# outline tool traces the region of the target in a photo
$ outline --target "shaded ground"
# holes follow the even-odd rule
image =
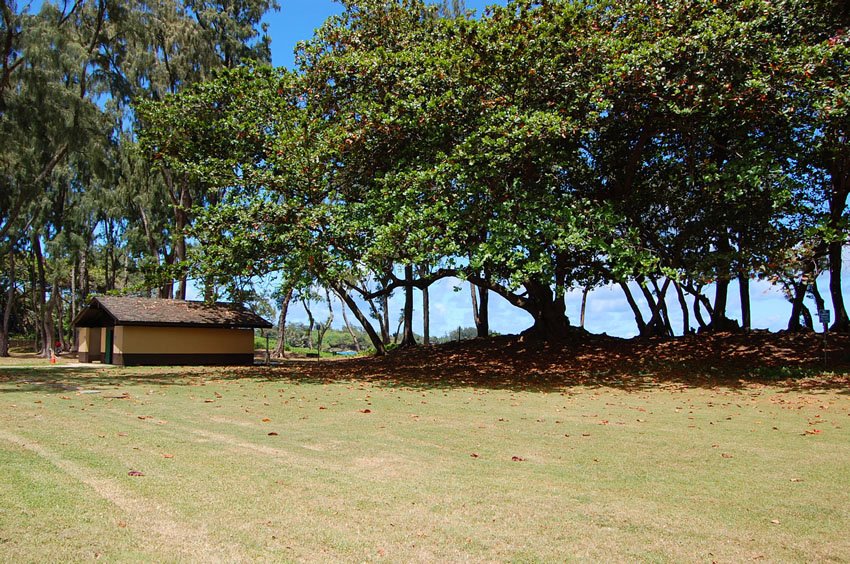
[[[632,389],[663,383],[709,388],[717,386],[734,387],[756,383],[779,384],[787,388],[831,389],[850,394],[850,335],[829,335],[825,344],[823,334],[799,334],[756,331],[748,333],[729,333],[681,337],[673,339],[623,339],[595,334],[576,342],[549,344],[512,335],[396,350],[383,357],[369,357],[322,359],[288,359],[272,366],[264,366],[264,354],[257,354],[255,367],[233,367],[217,370],[226,379],[259,378],[325,383],[357,380],[427,389],[438,388],[477,387],[495,389],[552,391],[578,385]],[[31,353],[18,353],[9,358],[0,358],[0,381],[15,381],[19,385],[60,391],[127,381],[129,376],[111,365],[77,363],[74,355],[61,355],[55,365]],[[187,378],[200,377],[209,372],[209,367],[141,367],[132,371],[131,381],[181,386]]]
[[[850,335],[829,335],[825,345],[823,335],[754,331],[749,333],[726,333],[714,335],[698,335],[669,339],[624,339],[595,335],[581,341],[562,344],[550,344],[527,340],[518,336],[505,336],[394,351],[385,357],[322,361],[288,361],[282,366],[295,368],[305,376],[321,379],[377,379],[402,380],[406,383],[440,387],[461,385],[544,388],[583,384],[630,387],[648,380],[681,382],[693,385],[733,385],[744,379],[751,382],[807,379],[807,385],[850,388]]]

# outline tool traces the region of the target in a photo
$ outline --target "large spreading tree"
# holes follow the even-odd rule
[[[272,69],[262,16],[275,2],[110,2],[91,0],[58,7],[47,2],[37,15],[4,1],[2,12],[0,250],[3,344],[12,328],[36,332],[47,349],[89,292],[136,291],[185,298],[190,276],[199,281],[208,300],[226,289],[239,300],[255,276],[274,274],[281,280],[281,305],[318,284],[338,295],[364,327],[378,353],[390,342],[389,295],[404,291],[402,345],[413,344],[413,293],[449,276],[469,281],[486,297],[492,291],[533,317],[532,335],[558,340],[580,333],[565,303],[568,292],[608,284],[622,288],[641,335],[673,335],[669,302],[679,302],[683,329],[730,330],[738,324],[728,306],[731,287],[740,290],[740,326],[750,328],[749,281],[757,277],[777,283],[792,302],[790,329],[812,324],[805,296],[827,308],[816,278],[827,271],[835,331],[850,330],[841,288],[850,177],[848,142],[849,9],[839,0],[675,0],[663,3],[516,0],[474,16],[460,2],[429,4],[421,0],[341,1],[343,9],[298,47],[296,70]],[[479,330],[488,330],[482,307]]]

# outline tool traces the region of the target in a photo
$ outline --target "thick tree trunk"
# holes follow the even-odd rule
[[[401,332],[404,320],[403,314],[402,316],[400,316],[396,330],[394,333],[393,342],[393,344],[397,345],[399,341],[399,337]]]
[[[730,281],[727,279],[717,279],[715,286],[715,298],[711,326],[713,331],[718,332],[728,330],[726,312],[728,297],[728,289]]]
[[[158,277],[162,285],[157,288],[158,299],[174,299],[174,281],[170,279],[171,267],[174,263],[174,253],[172,248],[172,251],[168,252],[163,251],[163,264],[167,267],[169,267],[168,271],[169,275],[167,280],[162,274]]]
[[[8,280],[9,286],[4,307],[2,322],[2,327],[0,327],[0,357],[9,357],[9,335],[12,309],[14,305],[16,277],[15,276],[15,257],[14,248],[10,248],[9,255],[9,269]]]
[[[701,308],[704,307],[710,319],[713,315],[713,309],[710,302],[707,297],[702,294],[702,286],[697,286],[689,285],[684,287],[694,298],[694,302],[693,309],[695,318],[699,326],[699,332],[710,328],[706,322],[702,315]]]
[[[59,326],[56,332],[59,339],[60,347],[62,351],[70,351],[64,330],[64,320],[63,303],[59,281],[58,280],[54,280],[51,298],[53,305],[53,319],[58,320]]]
[[[403,330],[402,337],[400,345],[403,348],[417,345],[413,330],[413,288],[412,284],[413,280],[413,265],[405,265],[405,279],[406,283],[405,290],[405,299],[403,313]]]
[[[850,323],[845,306],[841,287],[842,281],[842,257],[843,241],[837,241],[829,244],[828,254],[829,258],[829,274],[830,282],[829,286],[833,309],[833,324],[830,330],[834,332],[846,332],[850,331]]]
[[[584,286],[582,293],[582,297],[580,315],[580,327],[585,329],[587,300],[590,289],[590,286]]]
[[[814,331],[814,322],[813,317],[808,307],[804,303],[801,308],[801,313],[805,327],[810,331]]]
[[[825,301],[822,295],[819,290],[816,279],[814,280],[810,286],[811,293],[816,303],[818,310],[822,310],[825,309]]]
[[[189,222],[188,211],[191,207],[192,201],[186,178],[175,179],[173,172],[165,166],[161,170],[165,181],[172,204],[174,215],[174,230],[172,234],[172,249],[165,258],[165,264],[171,266],[181,263],[186,257],[186,244],[185,229]],[[182,275],[178,281],[176,293],[173,279],[161,287],[159,293],[161,298],[168,298],[185,299],[186,293],[186,276]]]
[[[471,281],[469,284],[473,317],[474,323],[477,329],[480,325],[479,310],[479,306],[477,296],[476,286]]]
[[[522,334],[535,338],[547,341],[558,341],[569,338],[571,328],[566,313],[566,306],[563,297],[557,297],[551,288],[547,285],[535,281],[524,284],[530,299],[524,308],[534,319],[534,325]]]
[[[272,355],[274,358],[283,358],[285,355],[286,333],[286,320],[290,303],[293,295],[293,290],[290,286],[285,292],[281,305],[281,309],[278,321],[278,334],[279,338],[278,343]]]
[[[679,283],[674,281],[673,283],[677,293],[677,296],[682,313],[683,319],[683,335],[691,334],[689,310],[684,293]]]
[[[351,326],[350,322],[346,313],[346,306],[344,301],[340,297],[342,304],[341,310],[344,323],[347,330],[352,339],[353,346],[356,352],[360,353],[361,347],[356,334]]]
[[[667,336],[667,327],[664,320],[664,315],[662,309],[662,303],[670,282],[668,278],[661,292],[658,290],[656,285],[657,296],[653,296],[646,284],[644,279],[640,277],[637,281],[651,312],[650,320],[646,323],[644,331],[640,335],[646,337],[653,336],[660,337]]]
[[[489,289],[477,286],[470,282],[470,290],[474,322],[476,327],[476,334],[478,338],[484,338],[489,336]]]
[[[317,331],[317,350],[318,358],[320,361],[322,347],[325,335],[332,325],[334,317],[333,306],[329,293],[326,288],[326,301],[328,309],[328,316],[325,322],[319,324]]]
[[[162,262],[160,255],[160,250],[158,246],[149,220],[143,206],[138,207],[144,230],[149,253],[156,261],[156,267],[161,266]],[[157,296],[160,298],[171,298],[172,289],[169,285],[165,284],[157,288]],[[153,288],[148,288],[149,292]]]
[[[631,291],[626,282],[620,282],[619,284],[625,295],[627,302],[632,310],[638,330],[638,333],[642,335],[646,332],[646,323],[643,318],[642,312],[640,310],[638,305],[631,292]]]
[[[473,297],[473,306],[477,337],[482,338],[488,337],[490,333],[489,324],[489,289],[481,287],[472,286],[471,290]],[[479,299],[475,300],[476,291]],[[487,279],[487,274],[485,273],[483,278]]]
[[[658,287],[657,281],[652,280],[654,290],[659,297],[657,302],[664,327],[664,331],[667,336],[672,337],[674,334],[670,320],[668,308],[666,300],[666,294],[672,281],[670,278],[666,278],[663,288]]]
[[[750,287],[750,278],[745,274],[741,274],[738,278],[742,317],[741,328],[747,331],[751,329],[752,325],[751,318]]]
[[[27,260],[27,266],[29,278],[30,298],[31,307],[34,309],[34,322],[33,329],[34,333],[33,346],[33,352],[37,354],[42,351],[41,332],[38,328],[40,317],[38,313],[39,293],[39,288],[34,256],[31,249],[31,260]]]
[[[175,263],[181,264],[180,268],[182,269],[182,263],[186,258],[186,242],[185,229],[188,224],[188,216],[182,208],[179,208],[176,213],[177,216],[175,226],[177,232],[175,236],[176,238],[174,250],[175,252]],[[183,274],[179,277],[175,295],[175,299],[185,300],[187,293],[187,275]]]
[[[381,310],[380,314],[382,338],[384,345],[389,345],[391,337],[389,311],[389,295],[385,295],[380,298]]]
[[[302,304],[308,316],[309,323],[307,339],[307,348],[311,350],[313,349],[312,331],[313,331],[315,324],[315,320],[309,307],[308,300],[302,298]]]
[[[479,319],[480,323],[477,327],[477,336],[484,338],[489,337],[490,333],[489,314],[489,297],[490,293],[487,288],[479,288]],[[487,274],[485,272],[485,279],[487,278]]]
[[[104,261],[103,265],[104,271],[104,288],[106,292],[109,292],[112,288],[109,283],[110,276],[109,263],[109,253],[104,249],[103,259]]]
[[[79,256],[80,267],[79,272],[79,282],[80,292],[83,300],[87,300],[89,296],[91,287],[90,284],[90,275],[88,267],[88,250],[89,242],[87,241],[86,248],[81,250]]]
[[[73,325],[73,320],[75,319],[77,312],[77,260],[75,255],[72,265],[72,270],[70,278],[71,286],[71,300],[69,316],[69,329],[71,333],[70,339],[71,343],[71,347],[70,352],[77,353],[79,344],[78,331]]]
[[[341,285],[333,284],[330,286],[344,302],[356,317],[367,334],[375,350],[377,355],[382,355],[386,354],[386,348],[384,342],[383,337],[376,332],[366,316],[360,309],[356,302],[345,290]]]
[[[429,289],[427,286],[422,289],[423,317],[423,344],[427,346],[430,344],[430,314],[429,293]]]
[[[116,282],[118,275],[118,267],[116,257],[115,259],[116,239],[113,221],[109,220],[106,227],[107,242],[107,246],[105,250],[106,274],[105,284],[108,291],[117,289]]]
[[[792,304],[792,309],[787,328],[788,331],[796,332],[801,331],[803,327],[800,322],[800,318],[804,307],[804,301],[806,289],[806,284],[802,282],[792,284],[793,295],[791,300]]]
[[[829,199],[830,214],[829,219],[829,226],[844,235],[843,220],[846,209],[848,194],[850,194],[850,163],[845,155],[837,155],[831,164],[830,169],[832,188]],[[850,332],[850,320],[846,310],[841,287],[842,275],[842,251],[845,241],[845,235],[838,240],[829,242],[828,249],[830,280],[830,293],[833,306],[834,321],[831,330],[835,332]]]
[[[816,279],[815,281],[814,279],[810,287],[812,295],[815,300],[817,309],[818,311],[826,309],[825,301],[818,288]],[[819,325],[823,325],[820,322]]]
[[[695,299],[693,306],[694,316],[697,322],[700,331],[706,330],[708,327],[708,325],[704,319],[701,311],[702,303],[699,299]]]
[[[49,358],[53,352],[53,342],[51,314],[50,308],[47,303],[47,292],[46,271],[44,257],[42,251],[40,239],[39,235],[33,235],[31,241],[37,272],[37,281],[38,287],[36,291],[36,301],[38,320],[37,324],[41,343],[39,353],[42,357]]]

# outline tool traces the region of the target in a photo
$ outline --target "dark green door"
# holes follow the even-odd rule
[[[114,329],[108,328],[106,333],[105,350],[104,358],[103,363],[108,364],[113,364],[113,351]]]

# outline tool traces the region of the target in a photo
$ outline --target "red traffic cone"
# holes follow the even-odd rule
[[[56,364],[57,360],[54,351],[51,351],[50,363],[52,364]]]

